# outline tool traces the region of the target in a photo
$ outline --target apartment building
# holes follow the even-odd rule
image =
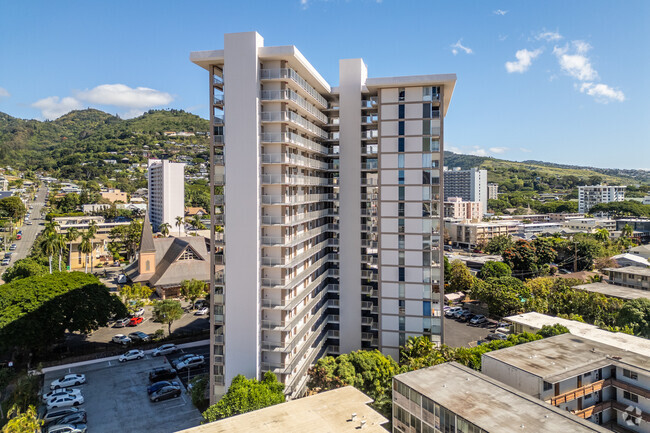
[[[579,433],[608,432],[604,428],[584,420],[481,373],[454,362],[450,362],[393,376],[393,395],[392,416],[394,433],[410,433],[414,432],[431,433],[502,433],[527,432],[564,432]]]
[[[571,230],[578,230],[583,232],[592,233],[599,229],[605,229],[611,232],[616,230],[616,221],[614,220],[603,218],[567,218],[562,224],[563,227]]]
[[[513,236],[519,233],[520,221],[502,221],[473,223],[471,222],[460,222],[446,221],[445,228],[449,234],[452,244],[461,247],[473,248],[477,246],[485,245],[493,238],[500,235],[506,235]]]
[[[588,213],[591,208],[597,204],[624,201],[626,186],[593,185],[594,186],[578,186],[579,213]]]
[[[482,204],[483,212],[487,212],[488,189],[487,182],[487,170],[481,170],[477,168],[473,168],[468,170],[463,170],[456,168],[444,170],[444,180],[445,184],[444,193],[444,198],[446,202],[450,197],[460,197],[464,200],[469,201],[477,201]]]
[[[621,286],[643,290],[647,291],[650,290],[650,269],[646,267],[636,266],[628,266],[620,268],[608,268],[602,269],[608,274],[610,282]]]
[[[482,373],[569,413],[615,431],[650,432],[650,356],[641,354],[570,334],[565,334],[486,353],[482,357]]]
[[[465,201],[459,197],[451,197],[443,203],[444,210],[443,214],[444,218],[461,219],[459,220],[481,221],[483,216],[483,205],[479,202]]]
[[[154,230],[159,231],[160,224],[167,223],[170,227],[170,233],[174,230],[184,232],[184,224],[179,227],[177,224],[177,217],[184,218],[184,170],[185,164],[171,162],[167,160],[162,160],[150,159],[148,162],[148,190],[149,212],[150,221]]]
[[[211,400],[223,393],[236,373],[258,378],[265,371],[273,371],[284,384],[289,398],[303,394],[309,366],[322,355],[377,348],[397,359],[399,346],[410,336],[426,335],[436,342],[443,340],[440,316],[443,295],[442,252],[440,245],[443,136],[443,124],[456,80],[455,74],[370,78],[362,59],[339,60],[339,87],[332,87],[294,46],[265,47],[259,33],[225,34],[224,50],[192,52],[189,59],[209,72],[213,143],[211,147],[212,227],[223,227],[225,235],[212,230],[212,260],[226,269],[212,280]]]
[[[127,193],[122,191],[119,189],[105,189],[107,190],[100,191],[101,197],[108,200],[112,203],[117,202],[115,201],[120,201],[124,203],[128,203],[129,201]]]
[[[498,199],[498,191],[499,185],[496,183],[488,183],[487,187],[488,193],[488,200],[492,199],[494,200]]]

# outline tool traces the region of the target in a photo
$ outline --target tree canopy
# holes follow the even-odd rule
[[[48,268],[42,265],[38,260],[29,257],[17,261],[2,274],[2,279],[7,283],[23,278],[48,274]]]
[[[646,338],[650,338],[650,299],[644,298],[638,298],[640,299],[631,300],[627,300],[619,312],[617,319],[617,324],[620,326],[630,326],[634,334]]]
[[[168,333],[171,334],[171,327],[173,322],[181,318],[183,314],[183,310],[179,301],[172,300],[166,299],[168,300],[157,301],[154,303],[153,316],[154,321],[160,322],[168,325]]]
[[[506,264],[502,262],[492,261],[487,261],[481,268],[478,274],[478,278],[484,279],[491,278],[509,277],[512,273],[512,269]]]
[[[126,315],[126,309],[117,297],[111,295],[108,290],[96,277],[78,272],[58,273],[22,278],[0,286],[0,345],[5,348],[42,349],[63,338],[66,331],[87,333],[107,324],[114,317]]]
[[[210,422],[260,409],[285,402],[284,389],[284,384],[278,381],[275,375],[271,372],[265,372],[262,382],[255,379],[248,379],[242,375],[238,375],[233,378],[232,382],[225,395],[215,404],[209,407],[203,414],[205,419]]]

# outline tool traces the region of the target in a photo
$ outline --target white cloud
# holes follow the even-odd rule
[[[493,11],[493,14],[503,16],[507,14],[509,12],[506,10],[496,9],[498,10]]]
[[[532,150],[522,147],[521,147],[518,149],[522,152],[527,153],[531,153],[532,151]]]
[[[65,97],[61,99],[57,96],[52,96],[37,101],[31,106],[41,110],[43,117],[50,120],[53,120],[73,110],[77,110],[83,108],[83,104],[78,100],[72,97]]]
[[[597,101],[603,103],[607,103],[611,101],[617,101],[622,102],[625,100],[625,96],[623,92],[612,88],[607,85],[602,83],[596,84],[590,82],[586,82],[581,85],[580,90],[581,93],[585,93],[589,95],[594,97]]]
[[[590,60],[590,59],[584,54],[592,48],[587,42],[577,40],[579,41],[572,41],[572,45],[575,51],[569,53],[570,49],[568,44],[562,47],[554,47],[553,53],[555,54],[563,71],[569,75],[581,81],[590,81],[598,78],[598,74],[592,66]]]
[[[488,156],[488,152],[484,149],[477,146],[474,146],[474,147],[464,153],[471,155],[480,156]]]
[[[307,9],[308,5],[308,0],[300,0],[300,5],[302,9]]]
[[[506,35],[499,35],[498,38],[499,41],[504,41],[509,37]]]
[[[44,118],[55,119],[72,110],[80,109],[84,106],[101,106],[102,110],[107,105],[118,109],[109,111],[120,111],[120,116],[124,118],[136,117],[151,108],[167,105],[173,101],[173,96],[168,93],[144,87],[132,88],[123,84],[104,84],[88,90],[74,92],[74,96],[61,98],[54,96],[42,99],[32,104],[33,107],[40,109]]]
[[[492,147],[488,150],[492,153],[499,154],[503,153],[509,149],[506,147]]]
[[[472,54],[473,52],[474,51],[470,48],[462,45],[461,41],[463,40],[461,39],[454,44],[450,46],[452,48],[452,52],[454,55],[458,54],[459,50],[463,51],[467,54]]]
[[[168,93],[144,87],[131,88],[122,84],[103,84],[92,89],[79,92],[75,95],[78,99],[94,104],[105,105],[111,105],[119,107],[136,108],[143,109],[158,106],[166,105],[173,101],[173,97]]]
[[[0,99],[5,98],[9,98],[11,96],[9,92],[4,88],[0,87]]]
[[[543,31],[535,35],[535,39],[540,40],[544,40],[548,42],[558,41],[564,38],[563,37],[563,36],[557,32]]]
[[[533,51],[530,51],[526,49],[522,49],[517,51],[515,55],[518,61],[510,62],[506,62],[505,66],[508,73],[522,73],[528,70],[532,63],[532,60],[541,54],[542,50],[538,49]]]

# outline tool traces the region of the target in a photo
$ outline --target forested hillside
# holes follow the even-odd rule
[[[91,179],[103,174],[111,175],[117,167],[105,167],[104,160],[128,158],[130,163],[144,161],[143,151],[145,145],[151,147],[158,143],[152,153],[164,153],[170,144],[162,132],[170,131],[207,132],[209,122],[193,114],[178,110],[152,110],[136,118],[125,120],[95,109],[88,109],[71,112],[53,121],[22,120],[0,112],[0,165],[7,166],[21,170],[44,170],[59,177],[74,179]],[[172,139],[180,143],[207,146],[207,137],[186,137]]]

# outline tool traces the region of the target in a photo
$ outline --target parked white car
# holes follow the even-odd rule
[[[118,358],[119,362],[123,362],[132,360],[141,359],[145,357],[145,355],[144,351],[140,350],[130,350],[122,355]]]
[[[85,375],[81,374],[69,374],[57,379],[51,383],[50,388],[52,390],[60,388],[65,388],[73,386],[77,386],[81,384],[86,383],[86,379]]]
[[[195,312],[195,315],[207,315],[209,311],[209,308],[207,307],[203,307],[199,309]]]
[[[177,371],[180,371],[186,369],[190,369],[196,367],[201,366],[205,363],[203,355],[195,355],[175,364],[174,366]]]
[[[132,342],[131,338],[122,334],[116,334],[116,335],[112,337],[112,341],[115,343],[126,345]]]
[[[131,315],[134,317],[142,317],[144,315],[145,311],[145,309],[143,308],[139,308],[138,310],[134,311],[135,312]]]
[[[81,395],[81,390],[77,388],[60,388],[51,391],[43,395],[42,398],[43,402],[46,402],[52,398],[55,397],[67,395]]]
[[[166,355],[178,352],[180,350],[176,345],[172,344],[163,344],[154,350],[151,354],[151,355],[155,357],[156,356]]]
[[[84,399],[82,395],[68,395],[64,396],[54,397],[47,401],[47,410],[51,410],[57,408],[61,408],[74,406],[78,406],[84,403]]]

